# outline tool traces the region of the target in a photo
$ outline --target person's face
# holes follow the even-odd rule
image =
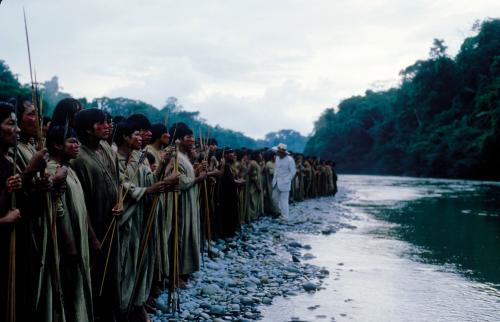
[[[285,151],[281,150],[277,150],[279,151],[277,153],[280,158],[283,158],[287,155]]]
[[[228,153],[226,154],[226,158],[229,160],[234,161],[236,160],[236,154],[233,152]]]
[[[217,149],[217,145],[213,144],[212,143],[209,147],[209,151],[213,153],[215,153]]]
[[[129,146],[132,150],[137,150],[141,149],[142,145],[142,137],[140,133],[140,131],[134,131],[130,136],[126,136],[125,139],[125,140]]]
[[[66,138],[64,149],[64,151],[68,159],[74,159],[78,156],[80,149],[80,144],[77,138],[75,137],[71,137],[67,139]]]
[[[189,135],[185,135],[181,141],[180,142],[184,149],[189,150],[193,149],[193,148],[195,144],[195,140],[193,135],[191,134]]]
[[[165,133],[161,135],[160,140],[162,146],[167,146],[170,142],[170,135],[167,133]]]
[[[21,132],[30,136],[36,136],[36,124],[37,120],[36,115],[34,108],[34,106],[31,102],[27,101],[26,100],[23,104],[25,109],[23,114],[22,117],[21,128]]]
[[[144,130],[140,130],[139,133],[141,137],[143,146],[147,145],[150,141],[152,136],[152,132],[148,129],[142,129]]]
[[[10,117],[6,118],[1,124],[1,128],[0,130],[1,140],[2,144],[8,147],[14,146],[16,139],[16,137],[20,131],[20,130],[16,125],[16,115],[13,113],[11,113]]]
[[[106,122],[102,122],[100,123],[95,123],[94,126],[94,130],[93,132],[94,136],[101,140],[106,140],[110,134],[109,133],[109,127],[107,123]]]
[[[113,130],[113,122],[110,120],[108,120],[104,122],[105,128],[107,132],[107,138],[110,138],[112,134]]]
[[[42,129],[44,137],[45,136],[46,136],[51,123],[50,121],[48,122],[44,125]]]

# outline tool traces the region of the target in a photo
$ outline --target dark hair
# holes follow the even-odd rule
[[[113,122],[113,118],[111,114],[109,112],[105,111],[104,112],[106,117],[106,121],[107,123],[111,123]]]
[[[174,141],[178,139],[182,139],[187,135],[193,135],[193,132],[186,124],[182,122],[177,122],[179,123],[175,123],[170,127],[169,132],[172,141]]]
[[[218,145],[218,143],[216,139],[214,138],[209,138],[207,144],[208,145]]]
[[[127,122],[133,126],[134,130],[148,130],[151,128],[151,124],[147,117],[142,114],[133,114],[127,118]]]
[[[259,150],[253,150],[255,151],[251,151],[250,156],[251,160],[255,160],[256,161],[258,156],[261,155],[261,151]]]
[[[263,156],[264,160],[267,162],[272,160],[274,155],[275,155],[274,150],[273,152],[270,148],[269,150],[264,151]]]
[[[11,116],[12,113],[14,113],[15,109],[13,104],[9,102],[6,102],[0,101],[0,122],[2,122],[6,119]]]
[[[95,124],[100,124],[105,122],[106,117],[103,111],[95,108],[86,109],[82,110],[75,115],[74,123],[78,138],[83,144],[89,143],[90,136],[86,131],[92,131]]]
[[[67,121],[70,126],[74,125],[74,121],[75,115],[82,107],[80,102],[73,98],[65,98],[58,102],[54,110],[52,117],[51,127],[56,126],[65,126]]]
[[[156,159],[154,155],[152,153],[148,152],[146,153],[146,157],[150,165],[154,164],[156,163]]]
[[[136,131],[137,130],[133,127],[132,123],[127,120],[117,124],[115,128],[115,132],[113,140],[116,144],[117,146],[121,146],[123,144],[124,140],[124,136],[131,136],[134,131]]]
[[[43,126],[47,125],[50,122],[52,122],[52,119],[51,118],[47,116],[43,116],[42,118],[42,122]]]
[[[56,144],[63,145],[66,139],[73,137],[78,137],[74,129],[70,127],[67,128],[67,134],[66,131],[66,126],[56,125],[58,126],[51,127],[48,131],[46,139],[46,146],[48,150],[49,154],[53,154],[57,152],[54,146]]]
[[[126,119],[125,117],[121,115],[118,115],[113,117],[113,121],[116,125],[117,124],[125,120]]]
[[[22,124],[23,115],[25,111],[26,108],[25,107],[24,102],[31,102],[31,100],[27,97],[19,95],[13,101],[15,105],[15,111],[17,118],[17,122],[19,126]]]
[[[161,138],[162,135],[166,133],[168,133],[168,131],[167,127],[163,124],[159,123],[156,123],[151,126],[151,128],[152,136],[150,142],[154,143],[156,141]]]
[[[242,160],[244,156],[248,155],[246,148],[242,148],[237,150],[236,151],[236,157],[238,161],[241,161]]]

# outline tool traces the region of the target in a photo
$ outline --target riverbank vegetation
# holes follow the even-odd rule
[[[339,172],[348,173],[382,174],[500,180],[500,19],[488,19],[474,26],[477,35],[465,39],[456,57],[449,57],[443,40],[435,39],[428,59],[418,61],[401,71],[401,82],[400,87],[378,92],[369,90],[362,96],[356,96],[343,100],[336,109],[327,109],[315,123],[315,128],[312,136],[306,145],[305,153],[336,160]]]

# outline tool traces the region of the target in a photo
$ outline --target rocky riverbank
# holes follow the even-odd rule
[[[314,251],[310,245],[302,245],[290,236],[295,233],[312,234],[332,234],[343,228],[351,229],[356,227],[348,225],[345,220],[349,213],[339,202],[344,197],[337,195],[335,198],[331,197],[305,201],[291,207],[290,219],[286,221],[265,217],[254,223],[245,225],[237,237],[227,240],[218,240],[212,243],[213,259],[205,258],[205,263],[199,272],[195,273],[189,283],[188,288],[180,291],[180,314],[168,314],[167,293],[163,293],[157,300],[158,312],[150,317],[156,322],[173,320],[196,321],[252,321],[261,319],[261,309],[263,305],[271,305],[274,298],[294,296],[302,292],[312,292],[321,291],[323,280],[331,273],[325,268],[309,264],[308,260],[314,258]]]

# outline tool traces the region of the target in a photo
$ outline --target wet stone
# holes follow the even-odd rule
[[[303,287],[305,291],[309,292],[312,291],[316,291],[318,287],[315,283],[309,282],[305,282],[307,283],[302,284],[302,288]]]
[[[224,306],[220,305],[212,305],[210,309],[210,311],[212,314],[223,315],[226,313],[226,308]]]

